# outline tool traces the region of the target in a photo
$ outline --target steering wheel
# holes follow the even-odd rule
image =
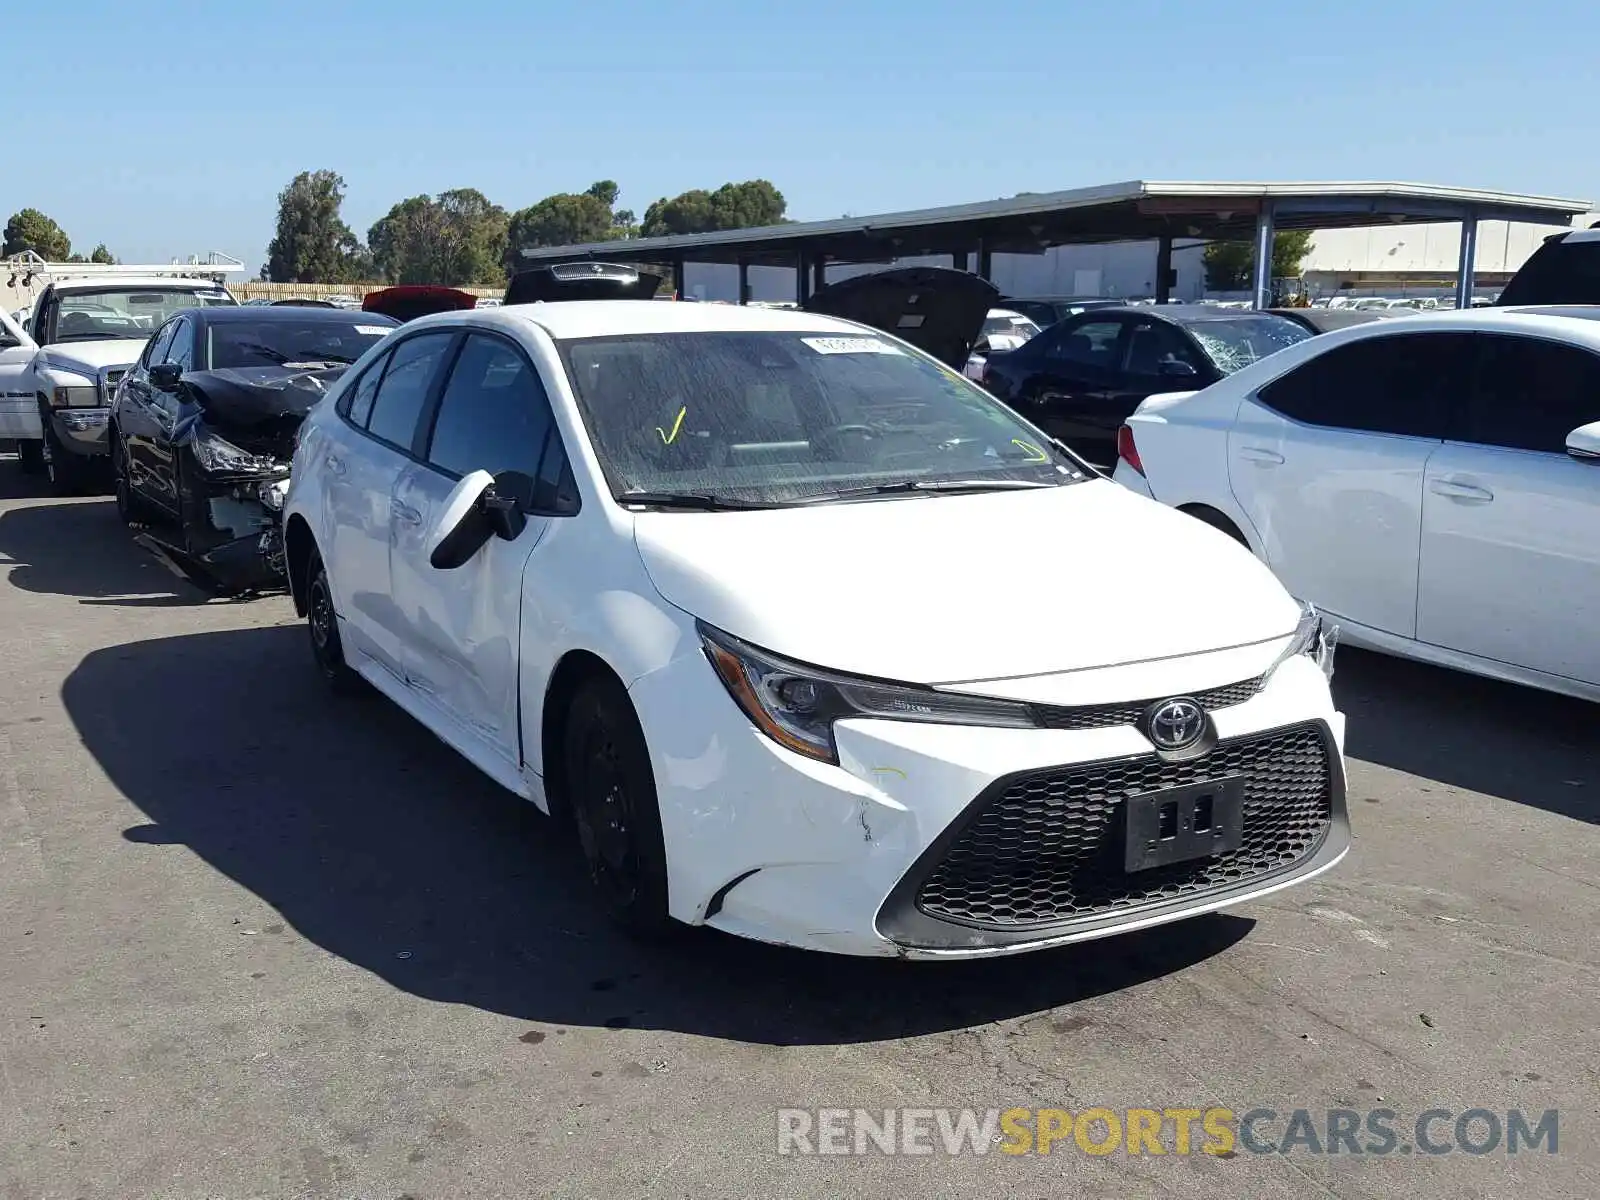
[[[814,450],[820,446],[827,447],[837,442],[845,435],[853,434],[868,441],[875,440],[878,436],[876,431],[869,425],[857,423],[847,423],[830,426],[812,436],[811,441]]]

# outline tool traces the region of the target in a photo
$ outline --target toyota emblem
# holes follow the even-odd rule
[[[1153,704],[1146,714],[1146,735],[1160,749],[1172,751],[1185,749],[1199,740],[1206,728],[1206,717],[1204,711],[1196,701],[1186,698],[1172,698]]]

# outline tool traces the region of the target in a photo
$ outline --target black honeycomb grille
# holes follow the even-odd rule
[[[1047,771],[1017,780],[1000,792],[958,835],[921,884],[916,906],[930,917],[990,928],[1016,928],[1088,917],[1232,886],[1290,868],[1316,852],[1332,821],[1333,781],[1329,753],[1318,725],[1311,723],[1220,743],[1208,756],[1182,763],[1161,762],[1155,755]],[[1238,774],[1245,776],[1242,844],[1230,854],[1131,873],[1124,870],[1124,797]]]
[[[1035,706],[1035,713],[1041,725],[1050,729],[1081,730],[1134,725],[1146,710],[1161,697],[1154,697],[1147,700],[1088,706]],[[1245,702],[1259,692],[1263,682],[1261,676],[1193,694],[1193,698],[1208,712]]]

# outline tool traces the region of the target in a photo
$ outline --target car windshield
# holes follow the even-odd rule
[[[216,305],[232,305],[236,303],[224,289],[212,287],[196,289],[124,287],[61,294],[54,340],[61,342],[106,339],[147,337],[172,315],[182,309]]]
[[[396,322],[369,314],[351,313],[349,319],[297,320],[229,320],[212,323],[207,330],[206,360],[211,369],[240,368],[298,363],[351,363],[395,327]]]
[[[1218,369],[1225,375],[1233,373],[1276,351],[1305,340],[1313,335],[1312,331],[1295,321],[1272,313],[1233,318],[1199,321],[1187,325],[1187,329]]]
[[[746,504],[816,502],[883,489],[906,492],[1063,485],[1085,478],[1082,466],[958,373],[877,337],[815,332],[763,331],[671,333],[562,340],[558,345],[586,425],[614,496],[634,492]]]

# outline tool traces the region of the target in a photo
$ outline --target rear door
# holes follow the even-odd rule
[[[1469,334],[1422,332],[1345,342],[1279,377],[1242,402],[1229,435],[1229,477],[1233,493],[1258,534],[1266,560],[1294,595],[1350,621],[1405,638],[1415,637],[1423,479],[1427,463],[1443,442],[1446,408],[1467,368],[1472,348]]]
[[[422,423],[458,339],[455,330],[425,332],[398,342],[391,351],[373,363],[346,394],[343,436],[331,443],[323,466],[331,528],[331,547],[327,560],[336,609],[348,633],[345,644],[402,680],[405,626],[392,595],[389,549],[404,523],[395,521],[392,505],[396,481],[415,457],[424,432]]]
[[[1098,464],[1114,462],[1116,431],[1123,418],[1113,418],[1114,396],[1126,354],[1127,322],[1121,317],[1098,317],[1086,314],[1060,324],[1026,344],[1017,354],[1027,357],[1028,373],[1020,383],[1020,395],[1013,405],[1019,413]]]
[[[0,439],[38,436],[39,413],[35,391],[31,381],[31,365],[38,349],[31,337],[19,327],[9,313],[0,311]]]
[[[494,754],[513,770],[521,764],[517,695],[519,634],[525,571],[553,518],[532,514],[514,542],[492,537],[463,567],[436,569],[429,561],[430,535],[436,528],[446,501],[461,478],[476,471],[520,471],[537,479],[543,469],[560,475],[567,463],[545,390],[535,367],[515,343],[495,333],[474,330],[465,337],[440,396],[423,456],[400,471],[394,490],[395,536],[391,551],[392,592],[403,627],[403,666],[409,686],[489,746]]]
[[[1585,348],[1530,336],[1481,333],[1474,382],[1444,444],[1428,464],[1422,530],[1418,636],[1422,641],[1517,666],[1600,685],[1600,471],[1600,463],[1575,460],[1564,451],[1568,432],[1600,418],[1600,356]]]

